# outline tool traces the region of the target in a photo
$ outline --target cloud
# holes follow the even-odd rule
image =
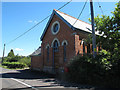
[[[32,20],[28,20],[29,24],[30,23],[34,22]]]
[[[19,48],[15,48],[16,51],[24,51],[24,49]]]
[[[35,20],[28,20],[29,23],[35,23],[35,24],[39,22]]]
[[[36,21],[34,21],[34,23],[39,23]]]

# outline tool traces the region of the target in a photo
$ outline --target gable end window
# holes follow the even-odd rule
[[[64,43],[63,48],[64,59],[64,63],[66,60],[66,43]]]
[[[47,61],[49,61],[49,47],[47,47]]]
[[[49,43],[46,47],[47,51],[47,58],[46,58],[49,63],[49,47],[50,49]]]
[[[59,31],[60,27],[60,23],[57,21],[56,21],[52,24],[51,29],[51,31],[53,35],[56,35]]]
[[[63,40],[62,42],[63,50],[63,59],[65,63],[67,59],[66,56],[66,49],[68,44],[67,40]]]

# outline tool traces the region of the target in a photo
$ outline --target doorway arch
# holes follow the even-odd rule
[[[53,68],[54,72],[57,72],[59,68],[59,49],[60,43],[58,39],[56,38],[55,38],[52,43],[53,53]]]

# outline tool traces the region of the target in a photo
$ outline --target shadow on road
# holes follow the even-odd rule
[[[28,80],[37,79],[38,82],[39,80],[43,79],[42,82],[45,83],[52,82],[52,83],[51,85],[41,86],[33,86],[34,88],[28,88],[27,87],[25,88],[21,88],[9,89],[11,88],[7,89],[1,89],[4,90],[35,90],[34,87],[35,88],[39,89],[37,90],[42,90],[46,88],[49,88],[49,90],[70,90],[68,89],[73,90],[116,90],[114,89],[108,88],[110,89],[104,88],[106,89],[102,88],[97,88],[90,86],[86,85],[82,85],[73,83],[70,83],[58,80],[55,76],[55,75],[50,74],[43,72],[33,71],[29,69],[24,69],[26,70],[18,70],[14,72],[11,71],[11,72],[4,73],[0,74],[1,76],[2,74],[2,78],[10,78],[21,79]],[[66,88],[58,88],[56,89],[52,87],[54,87],[57,86],[62,86]],[[115,89],[118,90],[120,89]]]
[[[42,82],[45,83],[53,83],[51,85],[39,86],[33,86],[36,88],[46,88],[50,87],[50,88],[58,86],[62,86],[66,88],[72,87],[76,88],[74,87],[80,88],[84,89],[83,88],[89,89],[87,88],[92,88],[90,87],[86,87],[81,85],[81,86],[76,84],[64,82],[65,81],[61,81],[56,78],[55,75],[46,73],[45,72],[33,71],[29,69],[24,69],[26,70],[18,70],[14,72],[15,71],[11,72],[13,71],[9,72],[0,74],[2,75],[2,78],[10,78],[21,79],[28,80],[37,79],[38,82],[40,79],[40,82],[42,78]],[[16,88],[15,90],[17,90]]]
[[[55,76],[51,74],[48,74],[44,72],[39,72],[28,69],[24,69],[26,70],[16,70],[19,72],[12,72],[4,73],[0,74],[1,76],[2,74],[2,78],[10,78],[23,79],[38,79],[51,78],[55,78]]]

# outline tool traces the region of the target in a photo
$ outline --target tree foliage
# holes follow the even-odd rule
[[[97,32],[98,30],[100,35],[101,34],[99,37],[97,34],[96,39],[96,43],[97,45],[101,45],[102,48],[109,52],[110,52],[111,56],[110,54],[110,57],[115,65],[116,62],[117,64],[120,59],[120,0],[119,3],[116,4],[117,8],[116,6],[115,9],[112,13],[111,11],[112,15],[113,16],[109,16],[103,15],[102,16],[98,15],[98,16],[94,18],[95,22],[95,28]],[[89,41],[89,39],[85,41],[89,42],[87,41],[91,42],[91,39]],[[88,38],[91,38],[91,37],[92,36],[88,36]]]
[[[116,4],[117,6],[113,12],[112,11],[113,16],[109,17],[111,16],[104,16],[103,14],[101,18],[99,15],[96,17],[95,18],[95,26],[96,30],[97,30],[102,34],[102,38],[100,35],[99,37],[99,41],[104,49],[108,50],[109,51],[114,53],[116,52],[116,48],[120,48],[119,46],[120,44],[120,7],[119,9],[120,5],[118,3]]]
[[[3,61],[2,65],[7,66],[9,68],[19,68],[30,67],[31,63],[31,60],[29,56],[25,57],[27,56],[24,56],[14,55],[14,52],[12,48],[10,52],[9,52],[7,57],[4,57],[4,61]]]
[[[14,55],[15,57],[14,52],[12,48],[11,50],[8,54],[8,57],[14,57]]]

